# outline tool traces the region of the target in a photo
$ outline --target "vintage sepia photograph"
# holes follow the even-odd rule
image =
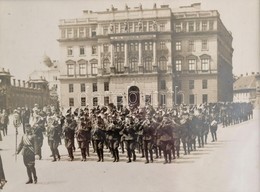
[[[260,100],[259,0],[135,0],[130,1],[116,0],[0,0],[0,192],[180,192],[260,192],[259,152]]]

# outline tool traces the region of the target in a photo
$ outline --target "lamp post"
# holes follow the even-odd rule
[[[177,90],[178,86],[175,86],[174,91],[174,103],[176,106],[177,98]]]

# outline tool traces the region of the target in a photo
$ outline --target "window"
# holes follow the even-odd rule
[[[97,75],[97,71],[98,73],[97,68],[97,63],[92,63],[91,66],[91,74],[93,75]]]
[[[167,69],[167,61],[165,57],[163,56],[164,57],[160,57],[159,62],[159,69],[162,71],[166,71]]]
[[[94,108],[96,106],[98,106],[98,99],[99,98],[95,97],[93,99],[93,104]]]
[[[86,98],[85,97],[81,97],[81,106],[86,106]]]
[[[202,71],[208,71],[209,69],[209,59],[203,59],[202,58],[201,63],[202,67],[201,65]]]
[[[189,89],[194,89],[194,80],[189,80]]]
[[[186,32],[187,30],[187,23],[185,22],[183,22],[183,32]]]
[[[106,54],[109,50],[109,45],[108,44],[104,44],[103,47],[103,52],[106,52]]]
[[[129,22],[129,32],[133,32],[133,23],[131,22]]]
[[[138,51],[138,43],[130,43],[129,48],[130,51]]]
[[[96,35],[96,29],[92,29],[91,33],[91,37],[95,37]]]
[[[177,41],[175,44],[176,51],[181,51],[182,47],[181,46],[181,41]]]
[[[69,106],[72,107],[74,106],[74,98],[69,98]]]
[[[103,62],[103,71],[105,74],[109,73],[110,65],[110,63],[108,59],[105,59]]]
[[[190,40],[189,43],[188,51],[195,51],[195,47],[194,42],[193,40]]]
[[[117,43],[115,46],[115,51],[118,52],[124,52],[124,43]]]
[[[191,95],[189,95],[189,104],[194,104],[195,98],[193,94]]]
[[[107,96],[105,97],[104,98],[104,104],[106,107],[109,103],[109,97]]]
[[[85,84],[84,83],[80,84],[80,86],[81,92],[85,92],[86,91]]]
[[[68,47],[67,50],[67,55],[69,56],[73,56],[73,48],[72,47]]]
[[[115,33],[119,33],[119,24],[115,24]]]
[[[109,91],[109,82],[104,82],[104,91]]]
[[[160,50],[165,50],[167,48],[165,42],[166,41],[161,41],[160,44]]]
[[[208,95],[207,94],[203,94],[202,97],[202,103],[207,103],[208,101]]]
[[[206,31],[207,29],[207,21],[202,21],[202,31]]]
[[[78,29],[74,29],[74,38],[77,38],[78,36]]]
[[[80,65],[79,63],[79,75],[86,75],[86,64],[81,63]]]
[[[160,89],[162,90],[166,90],[166,81],[165,80],[161,80],[160,83]]]
[[[194,22],[189,22],[189,27],[188,25],[189,29],[189,32],[193,32],[194,30]]]
[[[214,28],[214,21],[209,21],[209,30],[213,30]]]
[[[149,31],[153,31],[153,22],[151,21],[148,22]]]
[[[202,50],[207,50],[208,48],[208,44],[207,40],[202,40]]]
[[[104,26],[103,29],[103,35],[107,35],[108,33],[108,26]]]
[[[181,23],[176,23],[175,26],[175,32],[181,32]]]
[[[92,55],[98,54],[97,53],[97,47],[98,46],[94,45],[92,47]]]
[[[190,72],[194,72],[196,69],[196,63],[195,59],[188,59],[189,70]]]
[[[81,46],[80,47],[80,55],[85,55],[85,47]]]
[[[73,84],[69,84],[69,93],[72,93],[74,91],[74,87]]]
[[[165,31],[165,24],[161,24],[159,25],[160,31]]]
[[[138,70],[138,65],[137,58],[131,58],[129,64],[130,62],[130,72],[137,72]]]
[[[144,47],[146,51],[150,50],[149,51],[153,50],[153,43],[151,42],[145,42],[145,46]]]
[[[181,71],[182,69],[182,60],[181,59],[177,59],[175,62],[176,67],[176,71]]]
[[[72,30],[73,29],[69,28],[67,30],[67,38],[72,38],[73,37]]]
[[[68,76],[70,76],[74,75],[74,64],[68,64],[67,67],[67,72]]]
[[[97,83],[93,83],[92,86],[92,88],[93,92],[97,92],[98,88],[97,90]]]
[[[61,31],[61,38],[66,38],[66,31],[67,30],[63,29]]]
[[[165,106],[166,104],[166,96],[163,94],[161,94],[160,97],[160,104],[161,106]]]
[[[144,61],[144,66],[145,72],[152,72],[152,58],[150,57],[146,57]]]
[[[121,96],[117,96],[117,106],[118,110],[121,110],[123,107],[123,97]]]
[[[200,21],[197,21],[196,24],[196,31],[200,31]]]
[[[145,103],[146,105],[151,104],[151,95],[145,95]]]
[[[202,89],[207,89],[208,85],[208,81],[206,80],[202,80]]]
[[[85,32],[87,38],[88,37],[90,36],[90,30],[89,32],[90,29],[89,28],[85,28]]]
[[[121,58],[117,59],[116,60],[116,64],[115,68],[117,73],[123,73],[124,71],[124,60]]]
[[[82,38],[86,35],[85,34],[84,28],[79,28],[79,37]]]

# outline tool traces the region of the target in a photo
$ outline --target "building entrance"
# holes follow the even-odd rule
[[[140,92],[138,87],[136,86],[131,86],[128,90],[128,105],[134,107],[138,107],[140,104]]]

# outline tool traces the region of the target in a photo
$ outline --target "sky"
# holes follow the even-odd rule
[[[141,3],[144,8],[152,8],[154,3],[158,5],[167,4],[172,8],[176,8],[182,6],[189,5],[193,3],[201,3],[202,10],[218,10],[222,21],[228,30],[232,32],[234,53],[233,54],[233,73],[237,75],[254,72],[259,72],[259,19],[259,0],[166,0],[132,0],[130,1],[120,0],[42,0],[0,0],[0,68],[9,69],[12,75],[19,79],[27,80],[29,74],[35,70],[46,69],[43,63],[43,58],[44,54],[48,55],[52,60],[59,60],[60,55],[58,42],[59,34],[58,24],[60,19],[69,19],[81,17],[83,10],[104,11],[112,5],[119,9],[124,9],[126,3],[130,8],[137,7]]]

